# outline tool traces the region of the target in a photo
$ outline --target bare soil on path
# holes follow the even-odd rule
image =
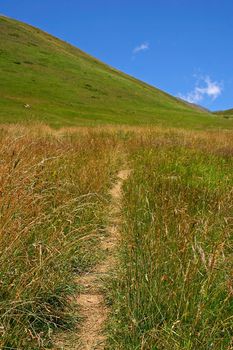
[[[110,200],[108,220],[107,235],[102,237],[100,249],[102,249],[105,253],[105,259],[94,267],[92,271],[77,278],[77,282],[81,288],[82,292],[77,296],[75,302],[79,310],[79,314],[83,320],[75,334],[70,334],[59,340],[56,345],[56,349],[73,350],[104,350],[106,345],[106,337],[104,330],[109,311],[105,301],[103,289],[104,281],[110,274],[116,264],[115,250],[116,250],[119,233],[118,229],[120,221],[122,186],[124,181],[128,178],[130,171],[128,170],[121,170],[117,176],[117,180],[110,191],[111,201]]]

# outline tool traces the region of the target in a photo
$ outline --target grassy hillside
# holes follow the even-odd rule
[[[233,109],[227,109],[229,110],[219,111],[215,112],[215,114],[222,117],[227,119],[228,118],[233,118]]]
[[[0,70],[1,74],[0,89],[0,122],[36,121],[40,120],[56,127],[62,126],[108,124],[157,124],[162,125],[200,128],[205,127],[228,127],[232,125],[232,121],[217,117],[189,105],[165,93],[116,70],[104,64],[72,46],[38,29],[14,20],[4,17],[0,17]],[[24,105],[29,105],[28,109]]]

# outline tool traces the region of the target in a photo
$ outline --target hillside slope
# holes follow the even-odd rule
[[[231,122],[195,108],[155,88],[133,78],[110,67],[70,45],[38,29],[17,21],[1,16],[0,21],[0,70],[1,74],[0,87],[0,122],[36,121],[40,120],[56,127],[63,126],[109,124],[127,124],[131,125],[150,124],[173,126],[202,127],[228,127]]]
[[[233,118],[233,109],[227,109],[229,110],[217,111],[213,113],[217,115],[220,116],[221,116],[225,118]]]

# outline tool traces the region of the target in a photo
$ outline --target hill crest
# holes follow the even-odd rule
[[[197,128],[219,124],[218,118],[185,102],[113,68],[73,46],[37,28],[9,18],[0,16],[0,68],[3,78],[0,83],[1,96],[0,109],[0,122],[37,121],[42,121],[56,127],[65,126],[111,124],[144,125],[153,125],[191,127]]]

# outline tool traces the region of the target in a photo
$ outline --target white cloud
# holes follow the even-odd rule
[[[178,94],[179,97],[191,103],[199,103],[206,97],[208,97],[211,98],[213,102],[216,98],[220,96],[223,90],[223,88],[222,83],[216,82],[217,81],[212,81],[210,77],[208,76],[204,76],[206,77],[201,77],[196,84],[195,88],[191,91],[186,94]]]
[[[149,43],[147,42],[145,42],[143,43],[138,46],[134,48],[133,53],[136,54],[142,51],[145,51],[149,49]]]

